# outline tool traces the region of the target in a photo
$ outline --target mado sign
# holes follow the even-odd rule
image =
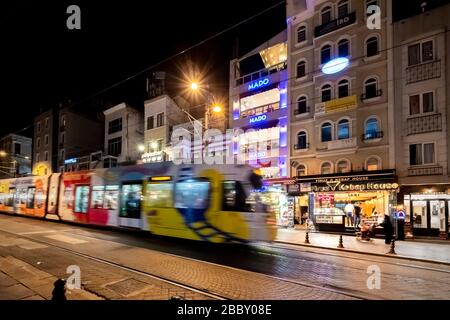
[[[248,90],[252,90],[263,87],[268,85],[270,81],[269,78],[265,78],[251,83],[248,86]]]
[[[267,115],[265,114],[261,114],[263,115],[260,115],[250,118],[249,122],[250,124],[255,123],[256,123],[267,120]]]

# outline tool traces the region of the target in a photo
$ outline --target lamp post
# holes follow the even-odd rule
[[[210,118],[212,114],[212,112],[215,113],[220,113],[223,111],[222,107],[218,104],[213,94],[209,91],[209,87],[207,85],[206,89],[201,88],[199,84],[196,82],[192,82],[190,85],[190,89],[195,92],[200,91],[198,90],[203,89],[203,93],[207,94],[205,113],[204,120],[205,118],[205,124],[204,126],[206,130],[209,129],[210,122]]]

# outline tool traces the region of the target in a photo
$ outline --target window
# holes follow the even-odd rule
[[[321,168],[321,174],[331,174],[332,172],[332,168],[331,163],[327,162],[323,162],[325,163],[322,163]]]
[[[247,196],[244,189],[242,185],[239,181],[224,181],[223,184],[224,193],[223,194],[223,202],[222,207],[224,211],[247,211],[246,208],[248,207],[246,202]]]
[[[77,186],[75,190],[75,208],[74,212],[79,213],[87,213],[88,208],[89,190],[89,186]]]
[[[140,219],[141,198],[142,192],[142,183],[124,183],[122,186],[122,197],[121,206],[119,214],[120,217],[127,218],[136,219]]]
[[[350,49],[349,40],[345,39],[343,39],[339,41],[338,46],[338,56],[341,57],[348,57],[350,54]]]
[[[349,81],[344,79],[344,80],[339,81],[338,86],[338,97],[341,98],[349,96]]]
[[[122,154],[122,137],[116,137],[118,138],[109,139],[108,142],[108,155],[114,156],[116,157]]]
[[[40,161],[40,157],[39,153],[36,153],[35,161],[36,163]]]
[[[16,142],[14,142],[14,154],[17,155],[21,155],[21,144]]]
[[[44,161],[48,161],[48,151],[45,151],[44,154]]]
[[[118,132],[122,130],[122,119],[121,117],[114,120],[110,121],[109,120],[108,127],[108,134],[112,134]]]
[[[119,186],[115,185],[107,185],[105,189],[104,198],[103,208],[105,209],[112,210],[118,210],[118,206]]]
[[[325,122],[321,127],[321,141],[324,142],[331,141],[332,139],[332,124],[329,122]]]
[[[302,61],[297,64],[297,78],[301,78],[305,76],[306,76],[306,65],[305,61]]]
[[[39,122],[37,122],[37,132],[40,133],[41,129],[41,123]]]
[[[435,163],[435,147],[434,143],[426,143],[422,144],[413,144],[409,146],[410,161],[410,165],[420,165],[431,164]]]
[[[364,83],[365,99],[368,99],[373,98],[378,96],[378,92],[377,94],[378,88],[378,83],[377,79],[373,78],[367,79]]]
[[[323,9],[322,8],[321,15],[321,23],[324,24],[329,23],[331,21],[332,17],[332,11],[331,7],[328,6]]]
[[[209,205],[209,200],[210,182],[203,179],[189,179],[176,183],[174,195],[175,195],[175,208],[181,211],[181,212],[185,218],[186,223],[190,223],[204,220],[204,214]]]
[[[305,131],[300,131],[297,136],[297,149],[303,150],[301,149],[307,149],[307,135]]]
[[[369,57],[375,56],[378,55],[379,52],[378,39],[377,37],[370,37],[366,42],[366,56]]]
[[[61,144],[64,144],[65,142],[65,133],[61,133]]]
[[[163,139],[158,139],[156,143],[157,143],[157,150],[155,151],[162,151],[163,147],[162,149],[163,141]]]
[[[321,50],[321,64],[325,64],[331,60],[331,45],[325,45]]]
[[[351,171],[350,168],[349,162],[346,160],[340,160],[337,164],[336,171],[337,169],[337,173],[346,173]]]
[[[366,170],[369,171],[374,171],[379,170],[381,169],[379,164],[379,160],[377,158],[373,157],[369,158],[368,158],[366,162]]]
[[[164,124],[164,113],[159,113],[157,116],[157,127],[163,126]]]
[[[326,102],[331,100],[332,98],[332,89],[331,85],[327,84],[328,85],[324,85],[321,89],[321,92],[322,102]]]
[[[168,208],[173,207],[172,198],[172,191],[173,187],[172,183],[151,183],[147,184],[147,188],[146,197],[148,202],[148,206],[156,208]]]
[[[298,113],[301,114],[306,113],[308,112],[307,107],[307,99],[304,95],[297,100]]]
[[[306,170],[306,166],[302,164],[300,164],[297,168],[297,176],[306,176],[307,172]]]
[[[29,209],[34,209],[35,203],[35,198],[36,188],[34,187],[28,187],[26,199],[26,208]]]
[[[379,123],[377,119],[375,118],[370,118],[366,121],[365,128],[365,138],[366,140],[373,139],[378,137],[378,132],[380,131],[379,127]]]
[[[344,18],[347,14],[348,16],[349,10],[349,5],[347,0],[343,0],[338,3],[338,18]]]
[[[40,138],[37,138],[36,143],[37,148],[40,148]]]
[[[45,146],[48,146],[49,142],[49,136],[47,135],[46,134],[44,138],[45,144]]]
[[[45,129],[48,129],[49,119],[50,118],[46,118],[45,121]]]
[[[154,116],[151,116],[147,118],[147,130],[153,129],[154,127]]]
[[[304,26],[302,26],[297,29],[297,43],[302,43],[300,42],[306,41],[306,27]]]
[[[337,131],[338,140],[339,139],[348,139],[350,136],[349,120],[345,119],[343,119],[338,122]]]
[[[428,93],[419,94],[410,96],[409,102],[410,108],[410,115],[414,115],[422,113],[426,113],[433,112],[434,110],[434,97],[433,92],[426,92]]]
[[[65,127],[66,126],[66,122],[65,117],[62,117],[62,121],[60,122],[62,122],[62,126]]]
[[[423,63],[434,60],[433,43],[433,41],[425,41],[427,42],[419,43],[415,44],[408,47],[408,65],[411,66]]]
[[[98,209],[102,209],[103,207],[104,199],[105,187],[103,186],[93,186],[92,190],[91,201],[91,208]]]

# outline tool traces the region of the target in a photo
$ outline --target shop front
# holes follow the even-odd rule
[[[380,224],[387,214],[394,220],[397,207],[397,194],[399,189],[394,170],[375,171],[307,176],[297,177],[296,182],[299,186],[298,198],[300,202],[307,202],[308,219],[314,223],[314,228],[318,231],[341,232],[354,232],[357,228],[359,221],[355,212],[360,212],[360,221],[369,224]]]
[[[294,179],[284,178],[278,179],[265,179],[262,196],[262,201],[268,206],[270,210],[276,214],[276,222],[278,227],[287,228],[294,228],[294,223],[295,205],[294,198],[288,195],[287,190],[290,184],[294,183]]]
[[[406,215],[406,221],[407,231],[412,233],[412,235],[417,236],[439,237],[442,239],[449,239],[450,219],[449,220],[450,204],[450,185],[425,185],[421,186],[402,186],[400,195],[403,197],[403,204]]]

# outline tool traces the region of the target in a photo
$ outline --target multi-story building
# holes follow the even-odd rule
[[[406,221],[414,235],[439,236],[447,239],[449,230],[450,189],[449,172],[450,150],[449,146],[450,136],[449,98],[450,88],[449,74],[450,58],[450,4],[435,9],[421,13],[394,23],[393,32],[394,45],[393,56],[395,95],[395,152],[397,172],[401,188],[398,201],[403,202],[407,213]]]
[[[34,123],[33,168],[38,167],[45,167],[48,173],[65,170],[65,160],[72,159],[86,155],[101,149],[103,145],[103,122],[99,120],[77,112],[69,107],[59,107],[47,111],[35,117]]]
[[[344,207],[350,202],[362,208],[363,216],[368,219],[381,220],[384,214],[391,214],[395,208],[398,185],[396,181],[393,139],[393,95],[390,86],[390,73],[388,59],[388,49],[390,45],[390,19],[391,3],[387,0],[367,0],[292,1],[288,4],[287,15],[289,88],[288,98],[290,175],[297,178],[297,184],[290,187],[290,194],[296,195],[296,214],[307,212],[310,218],[320,230],[352,230],[354,226],[351,216],[346,216]],[[381,9],[380,28],[370,29],[367,25],[367,6],[376,5]]]
[[[117,158],[118,164],[126,162],[135,162],[141,159],[141,154],[143,153],[144,141],[144,119],[142,113],[124,103],[122,103],[104,111],[105,121],[105,130],[104,134],[105,152],[106,154]]]
[[[8,134],[0,139],[0,178],[8,178],[26,175],[31,173],[31,158],[32,140],[31,138],[16,134]]]

